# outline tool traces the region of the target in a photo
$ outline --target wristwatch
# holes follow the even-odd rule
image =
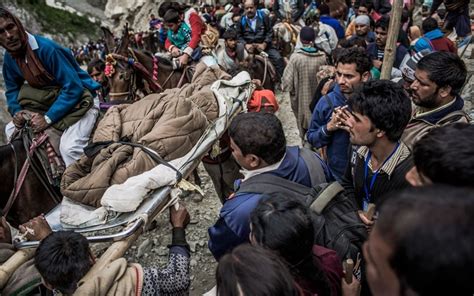
[[[50,125],[52,124],[52,120],[46,115],[45,114],[44,118],[47,124]]]

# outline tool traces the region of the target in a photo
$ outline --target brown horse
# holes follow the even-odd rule
[[[29,158],[22,137],[18,137],[13,140],[7,145],[0,146],[0,177],[2,181],[2,186],[0,186],[0,204],[3,214],[8,211],[7,219],[12,226],[16,227],[43,213],[47,213],[59,203],[61,196],[58,187],[51,186],[36,154]],[[9,211],[5,208],[12,196],[15,187],[19,188],[18,194],[14,200]],[[21,175],[22,168],[28,160],[30,165],[23,179]]]
[[[179,87],[191,80],[186,70],[174,70],[170,61],[154,56],[150,52],[141,51],[129,48],[128,27],[126,26],[122,37],[117,45],[111,32],[106,28],[102,28],[105,38],[107,56],[106,61],[106,74],[109,78],[110,90],[109,95],[110,101],[131,102],[135,101],[148,94],[160,92],[166,89]]]
[[[246,60],[241,65],[240,70],[244,70],[247,71],[252,79],[257,79],[261,81],[261,84],[264,89],[268,89],[274,91],[275,89],[275,84],[278,79],[276,76],[277,75],[275,71],[273,66],[268,58],[257,54],[249,54]]]

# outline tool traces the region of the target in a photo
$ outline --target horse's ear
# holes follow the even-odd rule
[[[109,29],[105,27],[101,27],[102,31],[103,31],[105,44],[105,49],[107,54],[113,52],[113,51],[115,47],[115,42],[114,37],[110,30]]]
[[[123,55],[127,55],[129,44],[129,32],[128,23],[126,23],[122,36],[119,47],[116,52]]]

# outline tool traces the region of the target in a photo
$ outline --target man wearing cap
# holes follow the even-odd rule
[[[291,56],[283,75],[282,82],[283,90],[290,92],[291,105],[294,115],[296,116],[300,137],[304,144],[305,140],[305,135],[309,127],[309,123],[311,119],[311,113],[309,107],[314,93],[317,87],[316,79],[316,75],[322,65],[328,64],[324,52],[316,50],[314,43],[316,36],[314,28],[306,26],[300,32],[300,39],[303,46],[296,50]]]
[[[416,53],[412,56],[405,58],[400,66],[400,70],[402,75],[401,77],[397,77],[391,80],[401,85],[402,85],[407,92],[410,92],[410,85],[414,82],[415,78],[415,72],[417,64],[423,57],[431,53],[432,51],[428,49],[425,49]]]
[[[66,166],[79,159],[83,152],[83,148],[88,144],[89,137],[98,115],[98,111],[93,105],[93,95],[101,86],[96,82],[83,70],[79,66],[69,50],[60,46],[49,39],[28,33],[18,18],[5,9],[0,7],[0,44],[6,51],[4,56],[3,73],[6,89],[5,93],[9,112],[13,117],[13,121],[6,125],[6,133],[9,138],[15,129],[23,127],[28,116],[31,118],[30,125],[34,132],[38,133],[45,130],[48,135],[61,135],[59,143],[53,142],[54,149],[61,154]]]
[[[370,17],[367,15],[360,15],[355,18],[354,23],[355,21],[355,34],[348,40],[350,41],[358,37],[363,38],[366,42],[368,44],[372,42],[375,42],[375,35],[370,26]]]
[[[459,56],[455,54],[447,52],[433,52],[424,57],[418,62],[414,75],[414,80],[410,86],[410,95],[413,103],[416,107],[412,117],[402,136],[404,143],[411,149],[415,143],[433,128],[449,124],[455,122],[470,122],[469,116],[463,111],[464,101],[460,96],[461,90],[465,82],[467,75],[467,71],[466,66]]]

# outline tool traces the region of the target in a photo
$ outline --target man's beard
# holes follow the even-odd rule
[[[414,97],[414,93],[413,91],[409,91],[410,95],[412,101],[415,105],[424,109],[428,109],[429,110],[437,108],[438,106],[436,98],[437,98],[437,91],[429,97],[422,99],[419,97],[418,96]]]

